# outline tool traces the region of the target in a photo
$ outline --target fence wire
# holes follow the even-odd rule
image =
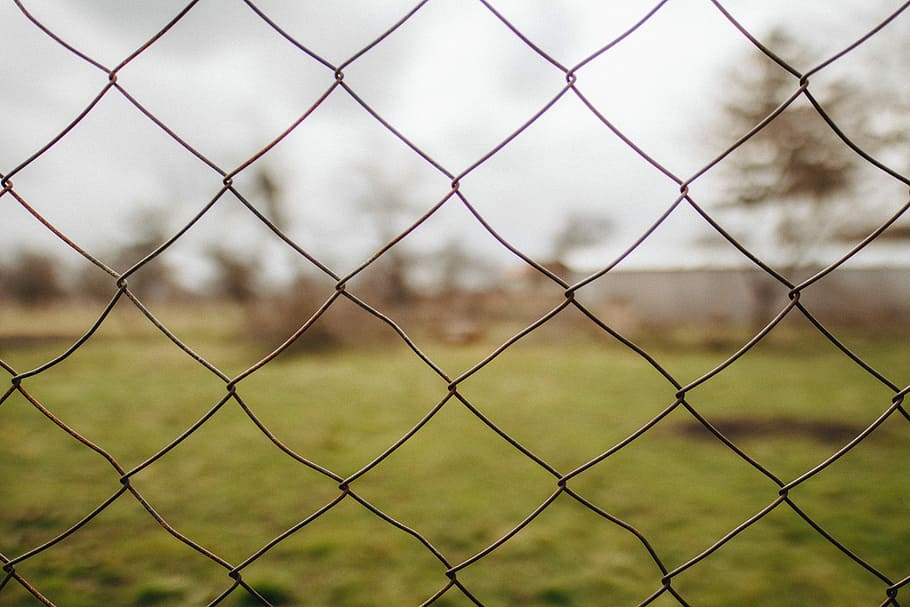
[[[322,517],[345,504],[359,506],[395,533],[414,538],[439,565],[438,591],[429,596],[415,596],[413,604],[489,604],[490,599],[475,590],[462,573],[482,567],[489,556],[506,545],[555,504],[571,500],[642,545],[652,563],[652,590],[636,604],[695,605],[675,583],[685,571],[695,574],[732,540],[773,513],[789,509],[817,536],[845,555],[854,566],[878,578],[879,592],[864,604],[896,607],[910,579],[910,563],[905,563],[904,577],[888,575],[820,523],[793,497],[793,490],[821,474],[863,442],[888,420],[910,419],[903,402],[909,388],[874,368],[844,343],[813,312],[802,296],[821,280],[840,269],[902,217],[910,203],[906,203],[837,260],[797,283],[725,230],[723,223],[690,195],[690,184],[721,166],[730,154],[749,143],[797,101],[807,101],[843,146],[892,179],[909,186],[910,179],[854,142],[813,94],[812,81],[903,15],[906,3],[855,42],[804,72],[787,62],[745,26],[718,0],[710,0],[715,10],[790,78],[791,95],[752,129],[691,175],[676,175],[618,127],[585,93],[586,70],[607,56],[658,14],[668,1],[659,2],[632,27],[573,66],[547,53],[491,2],[478,1],[506,29],[566,82],[531,118],[464,169],[448,166],[426,151],[358,94],[358,82],[345,76],[347,69],[371,53],[425,8],[429,0],[418,3],[380,35],[339,64],[328,60],[297,39],[255,1],[245,0],[249,18],[266,24],[276,38],[325,70],[325,88],[287,129],[236,167],[222,166],[211,159],[211,151],[193,146],[130,92],[129,79],[119,73],[168,36],[172,28],[192,14],[199,0],[188,3],[164,27],[116,65],[110,66],[85,53],[31,13],[25,2],[13,0],[18,12],[51,41],[101,73],[101,87],[66,127],[29,156],[0,174],[0,210],[18,205],[59,240],[109,276],[116,294],[79,340],[56,357],[28,370],[0,360],[10,382],[0,398],[0,421],[9,407],[31,406],[49,422],[107,461],[121,488],[65,530],[18,554],[7,554],[0,536],[0,560],[3,564],[0,599],[18,585],[38,604],[62,605],[57,585],[34,580],[29,571],[29,562],[83,532],[93,519],[122,501],[135,500],[162,529],[224,571],[224,588],[197,604],[218,605],[238,592],[259,605],[283,603],[245,578],[246,571],[291,539],[305,534]],[[575,96],[604,128],[603,138],[617,138],[678,188],[678,196],[663,215],[614,262],[573,283],[504,238],[470,202],[471,176],[568,96]],[[323,103],[334,96],[346,96],[424,162],[447,178],[451,187],[428,206],[424,214],[349,273],[338,272],[263,214],[234,181],[241,173],[250,172],[269,152],[304,124]],[[388,325],[419,361],[441,380],[440,401],[426,411],[422,420],[372,459],[367,454],[356,474],[346,476],[282,443],[282,432],[259,419],[244,390],[244,382],[268,367],[344,299]],[[145,302],[129,287],[133,276],[173,246],[227,194],[244,203],[270,231],[335,285],[313,315],[276,349],[239,374],[230,375],[205,358],[157,316],[154,303]],[[62,142],[107,96],[119,96],[210,171],[218,191],[185,226],[124,272],[115,270],[48,220],[30,202],[31,192],[16,187],[16,176]],[[772,278],[788,302],[730,357],[694,381],[681,382],[660,360],[576,297],[582,290],[612,272],[674,214],[687,207],[696,212],[752,266]],[[570,470],[559,469],[501,427],[461,390],[466,380],[484,374],[488,365],[571,307],[578,311],[595,327],[655,369],[673,388],[676,400],[618,444],[604,445],[602,453]],[[461,205],[507,250],[565,295],[560,303],[457,376],[436,363],[389,312],[364,300],[349,286],[445,206]],[[878,418],[824,460],[788,481],[742,448],[733,432],[725,434],[690,396],[694,389],[713,381],[781,325],[785,318],[803,317],[852,364],[891,393],[891,400],[881,403]],[[207,414],[139,465],[128,466],[54,414],[54,405],[33,394],[44,373],[70,357],[78,357],[117,305],[132,305],[188,358],[225,386],[223,396]],[[155,499],[143,494],[133,481],[139,473],[154,468],[165,455],[235,405],[280,450],[275,457],[288,457],[338,486],[337,496],[241,560],[228,559],[201,539],[184,534],[157,510]],[[460,407],[492,430],[489,441],[501,441],[551,477],[548,497],[496,540],[466,559],[456,559],[434,545],[421,528],[408,527],[358,492],[358,483],[422,432],[440,411]],[[597,466],[621,453],[657,428],[674,412],[689,416],[732,453],[774,483],[764,508],[709,541],[709,546],[672,566],[652,538],[576,489],[578,481]],[[266,516],[267,502],[251,506],[250,516]],[[22,516],[3,505],[2,517]],[[22,450],[28,449],[29,435],[20,436]],[[450,474],[459,474],[458,462],[452,462]],[[602,604],[621,604],[604,595]]]

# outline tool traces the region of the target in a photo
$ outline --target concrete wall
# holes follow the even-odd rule
[[[656,323],[752,322],[756,317],[770,319],[788,303],[788,288],[759,270],[723,269],[668,271],[656,270],[611,272],[579,291],[578,300],[593,308],[623,310],[641,321]],[[847,269],[843,267],[803,290],[800,300],[815,316],[826,322],[893,322],[897,320],[910,321],[910,268]]]

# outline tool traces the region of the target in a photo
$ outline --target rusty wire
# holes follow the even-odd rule
[[[422,10],[429,0],[418,3],[380,35],[337,65],[321,56],[296,39],[252,0],[244,0],[252,19],[259,19],[298,51],[327,69],[324,91],[283,132],[234,168],[220,166],[185,140],[137,99],[117,76],[124,67],[152,47],[193,10],[198,0],[191,1],[160,30],[113,68],[86,55],[31,14],[22,0],[13,0],[20,12],[52,41],[107,76],[99,91],[65,128],[20,163],[0,173],[0,203],[18,205],[67,246],[112,277],[117,289],[112,299],[80,339],[60,355],[32,369],[18,369],[0,360],[11,382],[0,398],[0,406],[17,392],[52,424],[107,460],[122,487],[62,533],[18,555],[0,554],[4,572],[0,592],[12,584],[19,584],[41,604],[56,605],[53,599],[20,572],[20,565],[75,534],[118,499],[135,499],[165,531],[225,570],[225,588],[209,605],[217,605],[241,587],[264,606],[270,601],[243,578],[244,570],[286,539],[300,532],[342,502],[354,502],[399,532],[413,536],[441,565],[439,590],[431,596],[414,599],[426,606],[453,592],[480,606],[484,603],[459,576],[460,572],[478,563],[524,529],[558,499],[571,499],[631,535],[644,547],[654,564],[654,592],[638,604],[643,607],[663,597],[684,606],[690,604],[673,583],[677,576],[697,566],[745,530],[779,508],[789,508],[826,541],[881,581],[881,595],[869,598],[869,605],[896,606],[910,576],[893,580],[823,528],[789,496],[792,490],[843,457],[891,417],[910,418],[903,401],[910,389],[892,381],[843,344],[802,302],[802,294],[817,281],[839,268],[905,214],[908,202],[848,253],[800,283],[793,282],[726,231],[721,223],[692,197],[689,187],[740,147],[745,145],[798,99],[808,100],[838,139],[869,164],[908,186],[910,179],[856,144],[813,96],[809,80],[865,42],[903,13],[910,3],[905,3],[861,38],[803,73],[777,55],[717,0],[710,2],[752,45],[792,76],[792,94],[772,113],[702,167],[686,177],[674,174],[611,122],[584,93],[585,68],[633,35],[669,1],[658,2],[633,26],[574,65],[567,66],[540,48],[489,1],[479,2],[519,40],[565,78],[565,84],[523,124],[462,170],[444,166],[357,94],[357,83],[345,78],[345,71]],[[523,133],[566,95],[574,95],[609,132],[679,188],[679,195],[647,230],[611,263],[573,285],[501,236],[474,207],[462,186],[476,170]],[[333,95],[346,95],[422,160],[449,180],[451,185],[423,215],[348,274],[337,273],[260,212],[234,185],[234,180],[304,123],[321,104]],[[445,386],[445,394],[410,430],[350,476],[344,476],[296,452],[257,416],[238,391],[243,381],[269,364],[309,330],[331,307],[344,298],[388,325]],[[173,245],[228,192],[242,202],[263,225],[335,284],[315,313],[281,345],[238,375],[229,376],[183,341],[130,289],[129,278]],[[217,192],[184,227],[126,271],[119,273],[65,235],[28,203],[29,193],[16,190],[15,176],[64,139],[106,96],[118,94],[212,172],[219,185]],[[790,299],[768,323],[721,364],[687,384],[680,382],[657,359],[575,298],[579,290],[614,270],[678,209],[688,205],[753,265],[779,283]],[[518,342],[571,306],[581,312],[591,323],[651,365],[675,389],[675,400],[631,435],[570,471],[559,470],[501,428],[459,390],[461,385]],[[386,313],[358,297],[347,285],[444,206],[462,204],[474,219],[508,251],[565,292],[563,301],[454,378],[424,353],[416,341]],[[802,315],[850,360],[894,394],[875,421],[827,459],[787,483],[722,432],[689,399],[690,392],[720,374],[759,343],[790,315]],[[239,562],[232,562],[175,529],[131,482],[134,476],[151,466],[213,418],[229,403],[238,406],[255,426],[286,455],[337,484],[339,495]],[[117,303],[132,303],[172,343],[224,384],[224,395],[205,415],[143,462],[131,468],[66,424],[26,388],[28,381],[75,354],[103,324]],[[508,444],[552,477],[553,493],[503,536],[466,560],[453,562],[418,530],[402,524],[359,494],[353,485],[420,432],[446,406],[462,406]],[[669,568],[646,535],[573,489],[572,481],[652,430],[674,411],[686,412],[731,451],[778,487],[766,506],[678,566]]]

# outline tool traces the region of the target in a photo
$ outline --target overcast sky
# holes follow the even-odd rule
[[[253,176],[262,167],[278,178],[289,215],[287,231],[300,245],[343,274],[377,249],[380,233],[367,209],[376,195],[399,194],[407,209],[394,220],[401,229],[448,193],[451,175],[462,174],[536,113],[565,87],[565,74],[526,45],[478,0],[430,0],[401,28],[344,68],[344,83],[385,120],[433,160],[429,163],[394,136],[339,87],[287,138],[234,180],[239,190],[267,212]],[[334,71],[286,41],[241,1],[200,0],[176,26],[118,73],[118,83],[149,111],[224,172],[234,170],[294,122],[334,84]],[[545,257],[566,210],[583,209],[603,215],[615,225],[591,265],[606,264],[649,227],[675,199],[679,186],[637,156],[569,92],[519,137],[463,178],[460,190],[501,235],[529,255]],[[144,211],[164,210],[172,234],[200,210],[219,189],[222,177],[145,117],[114,89],[64,139],[13,176],[16,192],[72,240],[101,257],[134,238]],[[742,133],[730,133],[726,143],[707,135],[723,101],[731,69],[750,54],[750,45],[709,0],[669,0],[636,33],[577,70],[577,88],[622,132],[678,178],[688,179]],[[71,123],[107,84],[107,72],[62,48],[26,19],[11,1],[0,6],[0,172],[7,175]],[[182,9],[185,2],[22,0],[28,11],[72,46],[108,70],[119,64]],[[574,66],[630,28],[656,6],[656,1],[586,2],[491,0],[491,5],[561,66]],[[254,4],[299,42],[333,67],[346,62],[415,6],[415,1],[353,2],[289,2],[261,0]],[[759,39],[777,25],[803,38],[815,63],[846,46],[902,3],[856,0],[823,1],[731,0],[721,3]],[[216,240],[265,255],[288,254],[233,199],[225,199],[168,254],[182,264]],[[490,239],[455,199],[406,242],[413,248],[429,251],[457,240],[501,263],[512,257]],[[706,224],[683,207],[628,260],[628,265],[679,265],[692,253],[691,242],[705,239]],[[73,259],[48,231],[6,197],[0,200],[0,235],[5,255],[14,247],[47,248]],[[867,57],[894,58],[894,80],[905,82],[906,47],[895,26],[828,70],[862,74]],[[692,196],[709,205],[719,197],[711,178],[693,183]]]

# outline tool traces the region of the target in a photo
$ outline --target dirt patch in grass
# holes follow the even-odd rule
[[[710,422],[726,437],[731,440],[774,438],[804,438],[827,444],[842,445],[861,433],[866,428],[852,423],[836,420],[813,420],[790,417],[719,416],[710,418]],[[713,434],[698,421],[694,419],[675,424],[674,430],[680,434],[694,438],[709,440],[716,440]]]

